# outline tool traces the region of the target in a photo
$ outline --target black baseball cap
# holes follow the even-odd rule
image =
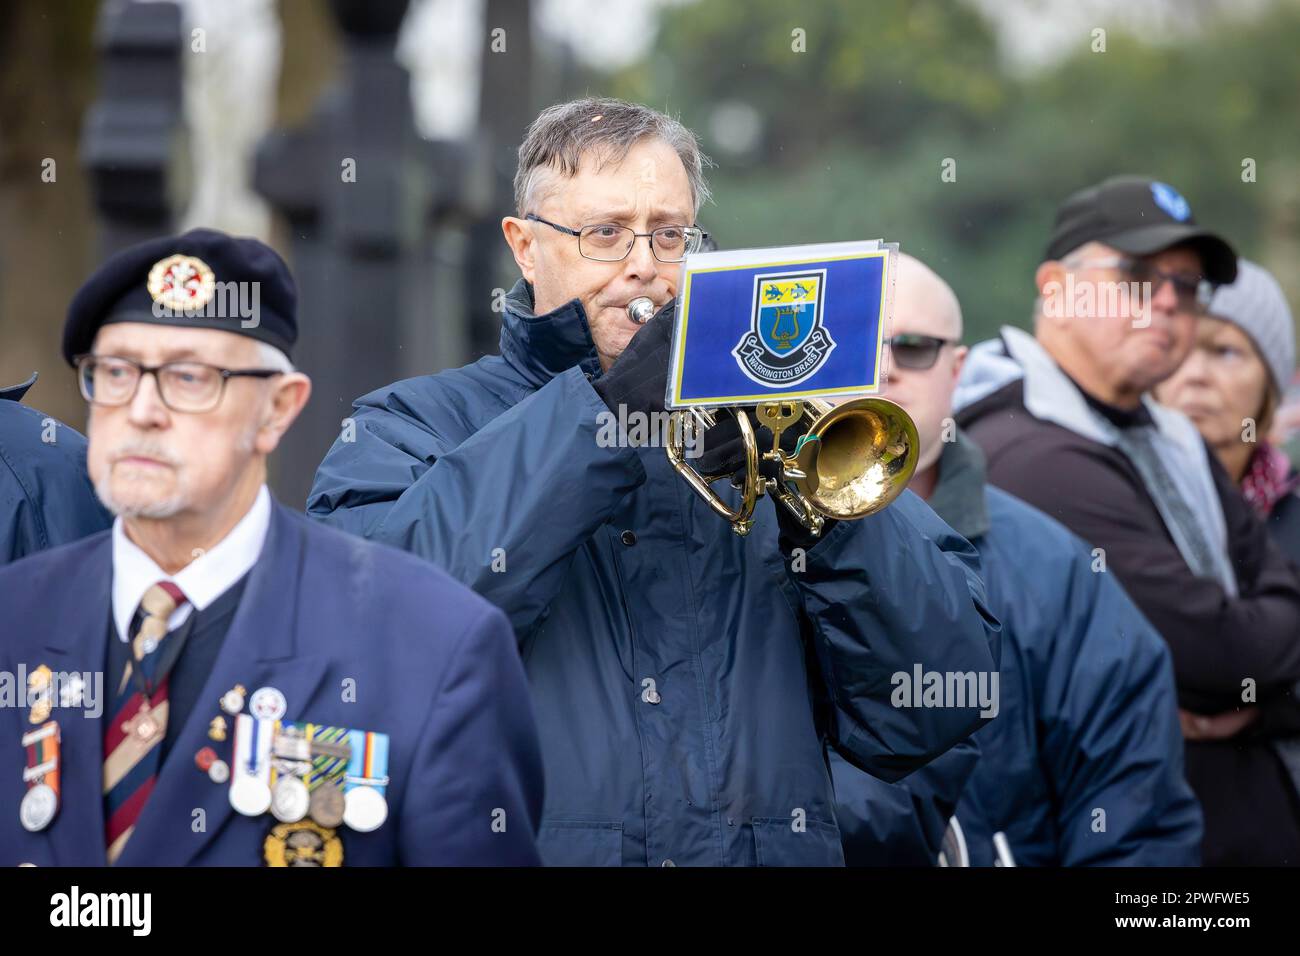
[[[1188,245],[1195,248],[1201,257],[1206,278],[1217,285],[1229,284],[1237,277],[1236,253],[1222,237],[1196,225],[1189,203],[1178,191],[1168,184],[1145,177],[1125,175],[1113,177],[1072,194],[1058,208],[1052,235],[1044,257],[1048,260],[1060,260],[1073,250],[1090,241],[1101,242],[1128,255],[1141,256],[1154,254],[1177,245]]]

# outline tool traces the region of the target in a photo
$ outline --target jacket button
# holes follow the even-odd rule
[[[636,544],[637,538],[634,532],[630,530],[626,530],[621,533],[621,540],[624,545],[628,546],[632,546]]]
[[[666,859],[661,863],[661,867],[674,867],[677,865],[670,859]]]

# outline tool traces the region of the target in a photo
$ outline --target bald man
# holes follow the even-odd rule
[[[971,738],[979,745],[956,749],[894,785],[867,776],[831,752],[840,827],[850,865],[933,864],[953,807],[973,865],[1014,862],[1019,865],[1195,865],[1199,858],[1202,814],[1183,776],[1183,755],[1168,648],[1110,574],[1096,573],[1085,544],[1048,516],[986,483],[983,455],[952,423],[952,398],[965,357],[960,304],[948,284],[921,262],[903,254],[896,284],[887,396],[905,407],[917,424],[923,450],[910,488],[980,551],[991,607],[1003,623],[1004,640],[994,720]]]

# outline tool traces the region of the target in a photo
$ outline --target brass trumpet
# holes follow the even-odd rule
[[[717,423],[716,410],[694,409],[673,412],[665,452],[675,470],[740,536],[750,533],[758,497],[769,493],[815,536],[820,534],[827,519],[855,520],[885,508],[905,489],[915,469],[920,448],[916,426],[904,409],[888,399],[867,397],[836,405],[819,399],[761,401],[754,410],[758,422],[772,431],[772,449],[760,452],[756,434],[745,409],[733,408],[745,450],[745,466],[738,508],[733,508],[711,489],[711,484],[731,474],[700,474],[685,461],[684,438],[688,414],[696,428],[708,428]],[[655,313],[652,301],[638,297],[626,307],[632,320],[643,322]],[[781,441],[784,431],[797,428],[799,436],[792,453],[784,452]],[[759,471],[760,460],[776,463],[776,477],[766,477]]]

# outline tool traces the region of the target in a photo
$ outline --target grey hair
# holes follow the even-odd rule
[[[712,197],[703,171],[714,164],[700,149],[696,135],[678,120],[648,107],[612,98],[589,97],[551,106],[541,112],[530,126],[518,152],[518,165],[514,181],[515,199],[518,215],[524,216],[534,199],[538,181],[549,169],[567,178],[576,175],[585,156],[593,152],[598,163],[620,162],[634,145],[647,138],[659,139],[676,152],[685,168],[691,190],[695,213]]]
[[[290,373],[295,371],[293,364],[284,352],[270,344],[259,340],[256,344],[257,348],[257,360],[260,367],[284,373]]]

